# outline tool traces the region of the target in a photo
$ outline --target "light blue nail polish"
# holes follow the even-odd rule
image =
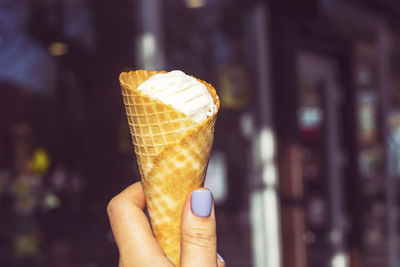
[[[224,259],[222,257],[218,252],[217,254],[218,258],[224,263],[225,263]]]
[[[191,205],[192,211],[196,216],[203,217],[209,217],[211,213],[212,205],[212,196],[210,191],[208,190],[194,190],[192,194],[191,201]]]

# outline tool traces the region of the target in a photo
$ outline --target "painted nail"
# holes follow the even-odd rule
[[[196,216],[203,217],[209,217],[211,213],[212,205],[212,196],[210,191],[208,190],[194,190],[192,194],[191,201],[191,205],[192,211]]]
[[[225,263],[224,259],[222,257],[218,252],[217,254],[218,258],[224,263]]]

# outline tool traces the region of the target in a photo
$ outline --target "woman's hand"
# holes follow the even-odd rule
[[[119,267],[147,266],[168,267],[174,267],[174,265],[167,257],[152,234],[150,226],[144,213],[145,206],[145,197],[141,183],[137,182],[126,189],[110,201],[107,209],[112,229],[120,254]],[[181,229],[181,267],[224,267],[225,264],[216,251],[216,229],[214,207],[211,192],[203,188],[192,192],[187,198],[183,209]]]

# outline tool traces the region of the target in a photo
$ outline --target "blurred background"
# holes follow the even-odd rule
[[[11,267],[37,266],[82,267],[117,266],[118,256],[106,214],[107,202],[124,188],[140,178],[130,138],[118,81],[118,73],[132,69],[181,70],[214,84],[221,99],[222,106],[217,122],[215,140],[206,182],[214,194],[217,206],[218,250],[230,267],[396,267],[400,266],[400,3],[395,0],[268,0],[118,0],[0,0],[0,266]]]

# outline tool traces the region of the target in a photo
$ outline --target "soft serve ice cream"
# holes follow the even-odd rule
[[[150,96],[172,106],[176,109],[188,115],[194,122],[199,123],[216,113],[217,108],[211,95],[204,84],[192,77],[179,70],[175,70],[170,72],[155,74],[147,80],[141,83],[137,90],[141,91],[145,94]]]

